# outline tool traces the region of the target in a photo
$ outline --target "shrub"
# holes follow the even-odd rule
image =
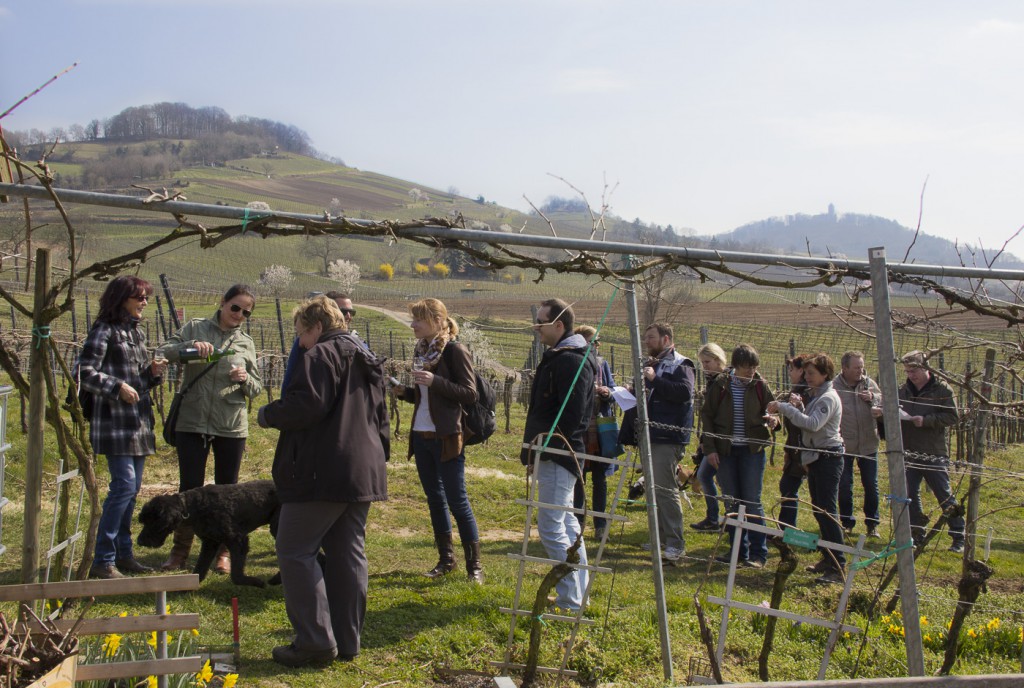
[[[360,279],[360,268],[356,263],[342,259],[331,261],[328,267],[328,275],[330,279],[338,283],[342,291],[351,294],[354,290]]]
[[[433,265],[430,270],[436,277],[441,278],[447,278],[450,273],[450,269],[445,263],[438,262]]]
[[[378,271],[379,275],[384,279],[388,281],[392,280],[395,271],[393,266],[389,263],[383,263],[379,266]]]
[[[420,277],[424,277],[428,275],[430,271],[430,267],[422,263],[416,263],[414,266],[414,272],[416,276]]]

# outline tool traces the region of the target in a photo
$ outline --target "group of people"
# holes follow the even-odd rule
[[[424,575],[436,579],[457,569],[452,524],[454,517],[470,582],[484,583],[479,531],[466,488],[464,408],[478,400],[472,356],[456,339],[459,329],[440,300],[427,298],[409,305],[416,344],[408,386],[386,375],[381,361],[349,326],[355,311],[347,294],[313,294],[293,311],[296,334],[280,399],[258,409],[258,424],[280,431],[272,472],[281,507],[276,546],[293,642],[273,649],[274,660],[289,666],[320,664],[358,655],[368,586],[364,531],[371,502],[387,499],[386,462],[391,451],[387,393],[414,405],[409,444],[427,504],[439,561]],[[155,453],[154,416],[150,391],[161,384],[169,362],[182,363],[184,400],[174,429],[181,491],[203,486],[211,447],[216,484],[236,483],[248,434],[247,403],[262,390],[254,343],[241,327],[256,307],[256,297],[246,285],[232,285],[211,317],[191,320],[150,356],[139,322],[154,288],[136,276],[112,279],[100,299],[100,311],[75,365],[80,389],[94,397],[89,433],[95,452],[106,456],[111,481],[100,519],[92,577],[109,578],[150,571],[133,554],[131,523],[146,456]],[[840,543],[853,525],[852,473],[856,462],[864,485],[868,535],[876,535],[879,524],[877,474],[879,394],[877,385],[864,375],[864,356],[857,351],[844,354],[840,376],[826,353],[789,359],[791,388],[776,398],[758,372],[760,357],[750,345],[737,345],[728,364],[722,347],[708,343],[697,352],[705,378],[697,475],[706,498],[707,514],[695,530],[719,529],[717,481],[729,511],[744,503],[750,522],[763,523],[761,492],[770,432],[784,421],[787,431],[780,521],[795,527],[798,490],[805,476],[823,540]],[[593,489],[592,510],[604,513],[607,496],[604,464],[579,463],[576,453],[597,454],[596,420],[611,414],[612,369],[597,353],[600,343],[593,328],[576,325],[572,307],[558,298],[541,302],[533,331],[546,348],[534,375],[523,441],[541,449],[522,449],[521,462],[535,473],[539,501],[557,508],[540,508],[536,527],[551,560],[578,562],[572,573],[557,582],[555,606],[573,612],[585,605],[587,551],[582,535],[583,480],[589,476]],[[677,565],[686,552],[676,471],[694,427],[695,363],[675,350],[672,326],[654,322],[643,333],[648,359],[631,389],[647,401],[661,557]],[[915,458],[907,467],[913,526],[926,525],[918,489],[924,479],[945,510],[951,505],[944,432],[958,417],[950,388],[932,374],[921,351],[903,357],[908,381],[900,388],[905,449]],[[764,534],[747,530],[739,553],[747,566],[762,568],[768,555]],[[187,521],[176,533],[164,570],[186,568],[193,535]],[[823,583],[841,580],[842,554],[832,552],[813,567]],[[954,551],[963,548],[963,519],[949,518]],[[619,440],[636,444],[632,423],[626,415]],[[229,572],[228,553],[220,552],[215,570]],[[607,526],[600,516],[594,522],[598,537]]]

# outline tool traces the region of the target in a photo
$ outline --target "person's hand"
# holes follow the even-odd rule
[[[168,363],[166,359],[162,359],[162,360],[158,362],[154,360],[151,364],[151,373],[153,377],[161,377],[168,367]]]
[[[779,427],[780,422],[778,417],[773,415],[769,415],[765,417],[765,421],[769,428],[773,430]]]
[[[717,452],[713,452],[711,453],[705,454],[705,460],[707,460],[710,466],[717,470],[719,467],[719,456]]]
[[[923,416],[917,415],[919,416],[914,416],[910,419],[914,426],[919,428],[923,426],[924,420]]]
[[[611,395],[611,391],[607,386],[595,385],[595,390],[597,394],[603,398],[607,398]]]
[[[135,389],[126,383],[123,382],[119,390],[119,399],[125,403],[132,405],[136,404],[139,400],[139,394]]]
[[[858,392],[857,394],[858,398],[865,402],[872,403],[872,393],[868,390],[865,389]]]
[[[779,410],[779,402],[774,400],[767,404],[766,408],[766,412],[770,414],[777,413]]]
[[[197,341],[193,344],[201,358],[205,358],[210,356],[214,352],[215,348],[212,343],[203,341]]]
[[[655,378],[655,371],[653,367],[647,367],[643,368],[643,375],[646,380],[651,381]]]
[[[414,370],[411,374],[412,379],[415,384],[423,385],[430,387],[432,384],[434,377],[434,373],[424,370]]]
[[[883,417],[883,409],[879,407],[871,407],[871,413],[872,417],[876,419]]]
[[[248,376],[244,365],[232,364],[229,377],[233,382],[243,383],[247,380]]]
[[[789,403],[796,408],[801,409],[803,408],[803,400],[799,394],[791,393],[789,399]]]

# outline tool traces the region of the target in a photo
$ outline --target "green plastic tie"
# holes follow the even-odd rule
[[[913,547],[913,540],[900,546],[894,546],[895,542],[891,542],[882,551],[872,557],[855,563],[851,565],[851,569],[856,570],[864,568],[878,560],[887,558],[905,549]]]
[[[36,342],[35,349],[40,349],[43,340],[50,338],[51,334],[50,330],[50,326],[44,325],[39,326],[33,326],[32,331],[33,336],[36,337]]]
[[[547,622],[543,619],[542,615],[538,615],[533,618],[537,621],[542,625],[547,627]]]
[[[242,225],[242,235],[244,236],[249,219],[250,209],[245,207]]]

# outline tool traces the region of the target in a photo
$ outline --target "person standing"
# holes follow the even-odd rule
[[[784,463],[779,483],[780,500],[779,521],[782,526],[796,528],[799,503],[799,491],[808,472],[801,460],[801,428],[797,426],[788,418],[784,417],[783,424],[786,431],[786,441],[783,449]],[[786,359],[787,371],[791,386],[788,392],[779,395],[779,401],[786,401],[802,409],[810,400],[807,384],[804,379],[803,364],[810,356],[802,354]]]
[[[356,332],[351,329],[351,324],[356,312],[351,299],[346,293],[339,291],[329,291],[322,294],[335,301],[343,315],[350,335],[358,338]],[[299,358],[306,353],[296,338],[289,354],[282,379],[281,389],[284,390],[290,380]],[[321,295],[321,292],[311,292],[307,295],[307,299]]]
[[[259,426],[281,430],[271,470],[281,506],[276,545],[287,614],[296,635],[291,644],[273,647],[272,660],[289,667],[328,664],[336,657],[351,661],[360,651],[368,588],[368,568],[365,553],[365,528],[371,502],[387,500],[386,464],[391,446],[385,375],[380,361],[346,330],[345,321],[334,300],[318,295],[295,309],[293,322],[305,351],[282,398],[258,410]],[[321,547],[327,558],[323,568],[316,559]]]
[[[847,534],[851,535],[856,523],[853,500],[853,475],[855,462],[859,471],[864,494],[863,507],[867,536],[873,538],[880,538],[877,529],[880,522],[879,505],[877,449],[879,445],[877,423],[871,410],[881,406],[881,392],[877,384],[866,375],[864,354],[858,351],[847,351],[841,358],[841,374],[834,379],[834,387],[842,403],[842,417],[841,434],[845,444],[844,467],[839,489],[839,512],[842,525]]]
[[[928,369],[925,354],[918,350],[907,353],[902,359],[907,380],[899,389],[900,407],[908,416],[901,416],[901,427],[906,458],[906,473],[911,522],[915,541],[919,543],[924,537],[924,527],[929,519],[923,512],[920,495],[920,486],[923,479],[935,496],[941,509],[948,514],[949,533],[952,539],[949,551],[963,553],[965,541],[965,521],[958,504],[950,489],[948,452],[946,446],[946,429],[956,424],[958,419],[956,403],[951,388]]]
[[[212,447],[214,458],[214,483],[219,484],[236,484],[248,434],[248,400],[255,398],[263,388],[257,364],[255,343],[240,327],[255,309],[255,295],[247,285],[235,284],[226,291],[217,310],[211,318],[190,320],[160,348],[169,362],[183,362],[184,374],[181,388],[189,388],[183,400],[175,429],[179,472],[179,492],[205,485],[207,461]],[[166,571],[182,569],[186,567],[194,536],[191,526],[184,524],[174,531],[172,551],[161,568]],[[225,546],[220,546],[214,568],[218,573],[230,573],[230,556]],[[203,359],[228,350],[234,352],[210,363]]]
[[[607,361],[599,355],[600,339],[595,337],[596,329],[588,325],[575,326],[575,333],[583,336],[586,342],[590,343],[597,362],[597,375],[594,386],[595,396],[593,415],[587,429],[586,440],[586,453],[602,457],[597,418],[614,416],[614,405],[611,395],[615,385],[611,367]],[[597,512],[604,512],[607,507],[607,480],[609,464],[587,461],[583,467],[584,478],[589,475],[592,492],[591,509]],[[578,481],[574,493],[574,508],[583,509],[586,501],[585,485],[584,481]],[[606,519],[594,516],[594,537],[601,540],[606,528]],[[582,528],[585,526],[585,518],[583,514],[576,514]]]
[[[80,387],[94,396],[93,410],[89,419],[91,444],[95,453],[106,456],[110,476],[109,491],[103,505],[98,526],[94,560],[89,573],[89,578],[110,579],[122,578],[124,573],[145,573],[153,570],[139,563],[134,557],[131,527],[136,497],[141,487],[146,456],[155,453],[154,419],[150,390],[161,383],[166,363],[149,362],[144,333],[138,326],[153,289],[149,282],[134,276],[119,276],[108,284],[100,299],[100,310],[80,353],[76,368]]]
[[[718,472],[719,485],[729,504],[729,511],[735,511],[741,503],[745,505],[748,521],[763,526],[764,511],[761,497],[766,459],[765,447],[770,443],[770,429],[777,426],[778,418],[767,415],[767,405],[773,398],[771,390],[757,371],[760,361],[758,352],[751,345],[741,344],[732,351],[730,372],[717,376],[707,390],[701,413],[704,436],[703,445],[706,459]],[[740,543],[739,560],[743,565],[758,569],[765,567],[768,552],[766,534],[750,530]],[[735,528],[727,527],[731,544],[735,537]]]
[[[717,531],[719,527],[719,513],[718,494],[715,482],[717,471],[706,459],[703,450],[703,432],[699,438],[697,451],[700,460],[698,464],[696,476],[705,500],[706,514],[704,519],[689,526],[695,530],[703,532],[710,532]],[[700,347],[697,356],[705,376],[705,400],[707,390],[717,376],[727,371],[727,360],[724,351],[721,346],[715,343],[709,343]]]
[[[832,359],[822,352],[805,358],[802,369],[810,398],[805,407],[802,400],[797,394],[790,397],[793,403],[774,401],[768,405],[768,413],[780,413],[795,426],[801,429],[801,461],[807,469],[808,488],[822,541],[844,545],[843,530],[840,524],[837,504],[840,478],[843,470],[843,441],[840,430],[843,409],[838,395],[831,384],[836,371]],[[817,583],[840,583],[844,581],[842,571],[845,565],[844,552],[819,547],[821,559],[806,570],[818,574]]]
[[[533,380],[523,439],[524,443],[543,444],[551,432],[548,448],[585,452],[585,433],[593,412],[595,379],[597,366],[595,359],[587,354],[587,345],[583,336],[573,332],[574,314],[570,305],[558,298],[541,302],[534,329],[546,349],[536,370]],[[579,540],[579,564],[587,564],[587,554],[579,522],[571,511],[576,481],[581,480],[581,467],[572,456],[543,452],[536,473],[539,501],[565,509],[539,509],[537,519],[538,534],[550,559],[565,562],[568,550]],[[556,607],[574,612],[582,609],[588,578],[586,570],[576,568],[556,584]],[[525,447],[520,454],[521,462],[532,470],[534,453]]]
[[[473,405],[478,398],[472,359],[465,347],[455,341],[459,328],[441,301],[429,297],[411,304],[408,309],[413,319],[410,325],[417,339],[412,373],[413,387],[396,386],[392,389],[397,397],[414,404],[408,454],[415,459],[418,475],[426,497],[435,542],[439,556],[437,564],[424,575],[429,578],[438,578],[456,569],[451,520],[454,515],[465,556],[466,570],[470,581],[482,584],[484,579],[480,558],[479,532],[465,485],[465,461],[462,416],[463,405]]]
[[[695,377],[695,367],[692,361],[678,353],[674,347],[672,327],[664,322],[647,326],[644,336],[644,344],[649,358],[642,371],[644,389],[647,399],[654,484],[657,491],[657,514],[659,538],[663,548],[661,555],[663,560],[674,566],[680,566],[685,549],[680,498],[676,477],[676,468],[684,453],[693,423],[693,393]]]

